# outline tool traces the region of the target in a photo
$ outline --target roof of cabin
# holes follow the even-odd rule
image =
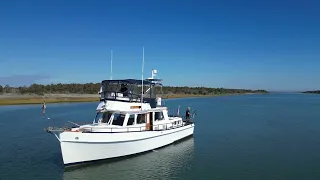
[[[159,112],[164,110],[168,110],[168,108],[166,107],[156,107],[158,108],[154,108],[145,110],[140,111],[142,110],[137,111],[136,109],[136,111],[132,110],[103,110],[100,112],[109,112],[123,114],[142,114],[152,112]]]

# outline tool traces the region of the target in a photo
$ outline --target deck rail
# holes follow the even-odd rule
[[[144,126],[134,127],[107,127],[109,128],[101,127],[85,127],[80,129],[79,131],[80,131],[83,133],[118,133],[135,132],[154,131],[162,131],[167,130],[174,129],[192,124],[194,124],[193,120],[191,119],[183,119],[183,121],[174,121],[174,122],[158,124],[149,126],[149,127],[145,125]],[[104,131],[99,131],[99,129],[103,130]]]
[[[144,124],[144,125],[136,127],[107,127],[109,128],[101,127],[84,127],[78,130],[84,133],[118,133],[133,132],[154,131],[162,131],[166,130],[173,129],[189,125],[195,123],[194,119],[195,111],[192,116],[193,117],[187,118],[184,116],[181,117],[183,121],[177,120],[179,121],[173,120],[173,122],[157,124],[148,126]],[[70,123],[77,126],[71,127],[65,124],[65,125],[60,128],[58,127],[49,127],[44,130],[48,132],[48,133],[61,132],[68,131],[72,131],[72,128],[80,127],[82,125],[91,124],[89,123],[80,122],[74,123],[76,122],[67,121]],[[173,115],[169,117],[179,117]],[[104,131],[98,131],[104,129]],[[95,124],[99,124],[97,123],[92,123]],[[107,128],[108,131],[105,131]]]
[[[168,116],[171,117],[179,117],[186,118],[185,113],[185,111],[181,112],[180,109],[181,111],[180,107],[176,108],[168,108]],[[191,114],[192,117],[194,118],[197,112],[197,110],[193,110],[193,112]],[[181,113],[183,114],[181,117]]]

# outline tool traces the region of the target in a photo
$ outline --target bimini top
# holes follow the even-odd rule
[[[122,79],[120,80],[104,80],[103,79],[102,84],[127,84],[138,85],[142,85],[142,80],[134,79]],[[158,85],[162,86],[163,85],[159,82],[163,81],[160,79],[147,79],[143,81],[143,84],[146,85]]]

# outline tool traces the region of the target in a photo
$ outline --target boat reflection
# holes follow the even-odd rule
[[[64,180],[79,179],[88,179],[92,180],[105,179],[172,179],[172,177],[179,177],[179,174],[187,171],[191,169],[192,165],[191,163],[194,158],[194,137],[189,137],[180,141],[162,148],[146,153],[125,158],[114,160],[99,161],[92,163],[84,165],[80,165],[66,168],[63,177]]]

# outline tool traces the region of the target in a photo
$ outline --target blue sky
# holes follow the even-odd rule
[[[145,47],[145,76],[149,75],[152,68],[158,69],[159,77],[164,79],[165,85],[261,89],[287,91],[320,89],[320,20],[319,1],[287,1],[283,0],[253,1],[224,0],[216,1],[187,0],[181,1],[158,0],[146,1],[80,1],[64,1],[60,0],[50,1],[37,0],[23,1],[0,1],[0,84],[21,85],[27,85],[31,83],[42,83],[99,82],[103,79],[108,79],[110,72],[110,49],[114,53],[113,70],[113,78],[141,78],[142,45]]]

